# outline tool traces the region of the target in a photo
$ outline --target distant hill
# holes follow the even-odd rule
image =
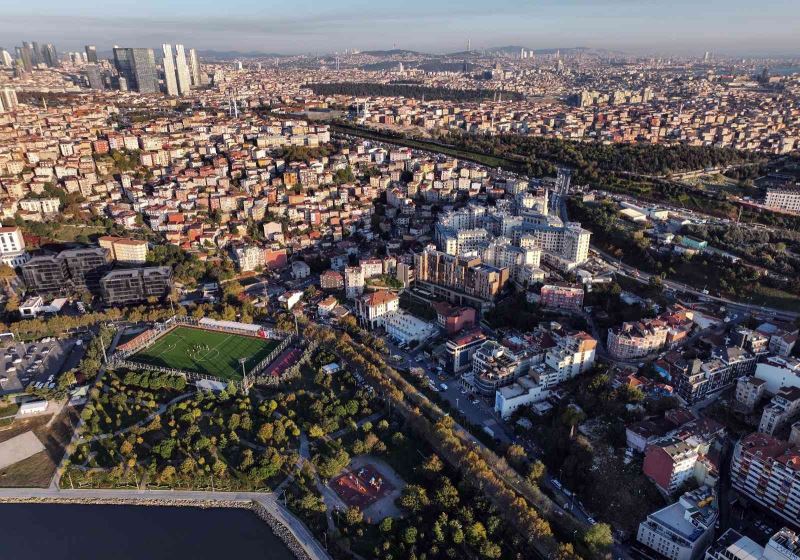
[[[425,54],[416,51],[403,49],[392,49],[390,50],[380,50],[362,51],[360,54],[379,57],[386,56],[411,55],[418,55]]]
[[[199,50],[198,49],[198,54],[202,57],[222,60],[242,58],[258,58],[267,57],[280,58],[288,56],[288,55],[277,53],[270,53],[255,51],[246,52],[234,51]]]

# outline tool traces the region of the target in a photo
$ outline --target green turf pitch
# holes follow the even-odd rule
[[[259,363],[277,346],[278,342],[270,339],[263,339],[235,334],[180,326],[175,328],[162,336],[151,346],[129,357],[129,361],[151,365],[194,372],[224,379],[240,380],[242,376],[242,368],[239,360],[246,357],[245,370],[249,373],[251,369]]]

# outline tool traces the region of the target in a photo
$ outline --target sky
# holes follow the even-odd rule
[[[464,50],[469,38],[473,50],[513,44],[531,48],[563,48],[579,46],[617,50],[634,54],[701,55],[705,51],[731,55],[800,55],[800,0],[395,0],[391,2],[372,0],[40,0],[33,2],[0,0],[0,45],[10,50],[24,40],[54,43],[59,50],[80,50],[86,44],[96,44],[101,52],[114,46],[155,47],[163,43],[180,43],[203,50],[259,51],[292,54],[399,48],[441,53]]]

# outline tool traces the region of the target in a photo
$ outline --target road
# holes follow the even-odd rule
[[[391,356],[401,356],[401,361],[391,361],[392,367],[418,367],[423,368],[428,379],[440,397],[447,401],[450,406],[464,415],[468,422],[476,426],[490,428],[498,440],[505,444],[512,443],[512,437],[507,430],[506,426],[494,412],[493,403],[490,404],[479,398],[474,400],[463,390],[459,378],[448,373],[443,373],[444,378],[440,380],[433,360],[423,357],[423,353],[420,349],[403,350],[390,341],[387,337],[383,337]],[[441,389],[442,382],[448,387],[445,391]]]
[[[96,500],[101,503],[156,504],[163,501],[163,505],[190,505],[206,502],[220,502],[221,506],[227,503],[236,502],[247,503],[254,502],[260,505],[280,523],[290,531],[308,556],[314,560],[331,560],[330,556],[315,539],[307,527],[281,504],[274,493],[245,493],[223,492],[152,490],[110,490],[88,489],[82,490],[25,488],[0,489],[0,501],[46,501]]]
[[[778,319],[793,321],[800,317],[800,313],[796,312],[744,303],[722,297],[706,294],[694,287],[676,281],[664,279],[663,286],[674,291],[694,296],[701,300],[718,302],[738,310],[754,313],[762,313],[769,314]],[[604,260],[617,270],[617,273],[644,284],[649,284],[652,275],[646,272],[624,263],[619,259],[592,245],[591,249]],[[565,200],[559,200],[559,212],[561,219],[565,222],[569,221]]]

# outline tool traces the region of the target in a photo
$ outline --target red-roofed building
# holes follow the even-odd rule
[[[366,294],[356,300],[356,311],[359,319],[362,324],[370,328],[375,328],[379,324],[381,317],[399,309],[399,297],[390,291],[377,291]]]
[[[447,334],[455,334],[466,328],[474,326],[476,321],[476,314],[474,309],[470,307],[460,307],[451,305],[446,302],[436,302],[431,305],[437,313],[437,324],[444,329]]]
[[[754,433],[740,440],[735,447],[731,463],[731,481],[734,488],[750,500],[761,505],[790,523],[796,528],[800,527],[800,449],[784,441],[763,433]]]

